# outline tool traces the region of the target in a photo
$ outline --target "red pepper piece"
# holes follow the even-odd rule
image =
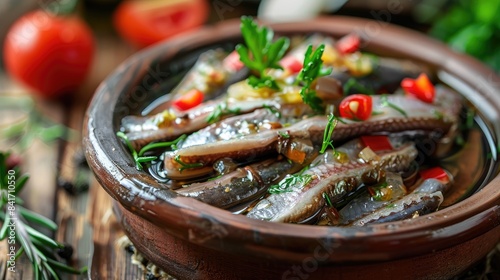
[[[235,51],[234,51],[228,55],[223,61],[223,67],[231,71],[236,72],[243,68],[244,66],[243,62],[240,61],[240,57],[238,53]]]
[[[177,99],[173,101],[173,106],[175,107],[179,110],[184,111],[192,108],[201,104],[204,98],[204,94],[200,91],[196,89],[192,89],[181,96]]]
[[[367,136],[361,136],[361,140],[364,145],[370,148],[374,152],[378,151],[393,150],[392,144],[390,142],[388,137],[384,135],[371,135]]]
[[[367,120],[371,116],[373,108],[372,109],[373,104],[371,96],[362,94],[354,94],[347,97],[342,100],[339,106],[339,112],[341,117],[356,120]]]
[[[437,166],[438,167],[433,167],[428,169],[422,170],[419,173],[421,178],[426,179],[434,178],[443,182],[449,182],[449,178],[447,172],[443,169],[441,167]]]
[[[336,49],[342,54],[347,54],[356,52],[359,48],[361,43],[361,41],[360,37],[356,34],[352,33],[341,38],[335,45]]]
[[[433,103],[435,96],[435,88],[425,73],[421,73],[417,79],[406,78],[401,81],[401,87],[409,94],[413,95],[419,99],[427,103]]]
[[[293,56],[290,55],[285,57],[280,61],[280,65],[285,69],[289,71],[293,74],[299,73],[303,67],[303,63]]]

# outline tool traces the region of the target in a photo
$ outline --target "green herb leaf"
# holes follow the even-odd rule
[[[338,122],[336,117],[332,114],[330,114],[328,120],[327,124],[325,128],[323,138],[322,147],[320,151],[321,154],[325,152],[326,151],[328,147],[330,147],[335,150],[331,139],[335,128]]]
[[[223,116],[234,114],[236,115],[240,113],[240,108],[232,109],[228,107],[227,101],[223,103],[218,105],[210,114],[206,119],[207,123],[211,124],[216,122],[220,120]]]
[[[133,158],[137,170],[143,170],[143,166],[142,164],[156,160],[159,157],[155,156],[144,156],[145,153],[154,149],[169,147],[176,150],[176,145],[182,140],[186,138],[186,135],[182,135],[175,140],[167,142],[163,142],[151,143],[142,148],[138,153],[134,148],[132,144],[128,138],[125,133],[120,131],[115,134],[124,141],[130,152]]]
[[[277,107],[265,104],[264,103],[263,108],[267,109],[278,118],[281,118],[281,113]]]
[[[334,207],[329,196],[326,192],[322,192],[324,193],[322,195],[325,200],[327,206],[330,207]]]
[[[355,78],[350,78],[344,83],[343,87],[343,91],[346,96],[350,91],[351,89],[355,89],[357,92],[369,95],[375,95],[375,93],[372,89],[368,88],[362,84],[358,82]]]
[[[388,96],[385,94],[384,93],[381,97],[382,102],[382,106],[387,107],[389,107],[397,111],[401,114],[406,117],[408,117],[407,113],[400,107],[388,101]]]
[[[311,44],[306,51],[302,69],[297,77],[296,83],[303,82],[303,87],[300,94],[305,104],[309,105],[314,111],[320,113],[324,111],[323,101],[317,96],[316,92],[312,87],[313,81],[322,76],[329,75],[333,69],[322,69],[323,63],[321,58],[323,54],[325,47],[322,43],[313,53],[313,48]]]
[[[290,192],[295,188],[302,187],[306,185],[310,182],[312,181],[313,177],[311,174],[301,174],[301,172],[297,173],[299,174],[289,175],[286,177],[276,185],[271,186],[268,190],[269,193],[273,194],[277,194],[286,192]]]
[[[177,155],[174,159],[180,166],[181,164],[181,168],[179,168],[179,171],[182,172],[183,170],[196,168],[203,167],[203,163],[185,163],[180,159],[180,155]]]
[[[268,69],[281,69],[283,68],[278,64],[288,49],[290,42],[288,38],[280,38],[273,43],[274,32],[270,28],[266,27],[260,26],[254,21],[252,17],[244,16],[241,19],[241,32],[246,45],[240,44],[236,45],[236,50],[240,57],[240,60],[249,68],[259,74],[259,77],[251,76],[247,81],[252,87],[257,88],[268,87],[272,89],[278,90],[280,89],[276,82],[273,78],[266,75],[265,71]]]

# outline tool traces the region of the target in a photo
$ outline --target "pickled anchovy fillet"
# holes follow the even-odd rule
[[[228,118],[215,123],[196,132],[187,137],[178,147],[183,148],[191,146],[199,145],[238,138],[248,135],[262,132],[268,130],[281,128],[285,124],[293,124],[303,119],[308,115],[313,113],[309,106],[301,103],[297,104],[288,104],[262,109],[258,109],[253,112]]]
[[[442,137],[453,127],[457,125],[461,106],[461,99],[457,94],[444,88],[437,88],[435,104],[429,104],[404,95],[373,96],[374,111],[379,113],[364,121],[358,121],[344,120],[338,123],[332,136],[332,141],[340,141],[367,134],[405,132],[403,133],[420,132],[436,135],[433,137]],[[315,145],[320,145],[323,139],[324,130],[328,122],[327,116],[316,116],[301,121],[292,126],[276,130],[265,131],[242,138],[214,142],[203,145],[196,145],[170,152],[165,153],[165,167],[170,174],[176,174],[180,166],[179,161],[186,163],[199,163],[205,166],[210,166],[218,159],[229,157],[237,161],[249,158],[257,158],[267,154],[281,150],[280,144],[284,134],[293,138],[310,139]],[[406,115],[387,105],[387,102],[404,110]],[[190,171],[186,170],[183,176],[188,177]]]
[[[226,209],[254,198],[263,194],[271,184],[282,178],[285,174],[297,171],[297,166],[290,162],[284,159],[279,160],[275,159],[269,159],[236,170],[217,179],[208,181],[201,183],[195,183],[183,186],[184,187],[175,191],[181,195],[191,197],[217,207]]]
[[[396,147],[394,151],[386,151],[378,153],[379,159],[369,162],[365,162],[361,160],[352,158],[346,163],[325,163],[311,168],[299,176],[310,176],[311,180],[304,184],[295,185],[289,190],[284,192],[273,194],[259,202],[254,208],[250,210],[247,216],[252,218],[271,221],[297,223],[302,221],[311,216],[324,206],[323,192],[327,194],[333,203],[337,202],[362,183],[363,183],[367,174],[379,169],[396,172],[407,168],[417,155],[417,151],[412,143],[407,143]]]
[[[393,203],[392,203],[368,216],[362,218],[352,223],[352,226],[362,226],[368,224],[390,222],[417,217],[431,213],[437,210],[444,199],[441,190],[430,194],[422,192],[423,193],[412,193]]]
[[[423,215],[436,211],[444,199],[443,195],[449,187],[451,183],[447,183],[431,178],[423,181],[413,192],[378,209],[372,213],[351,223],[354,226],[361,226],[366,224],[375,223],[391,222]]]
[[[402,179],[400,175],[392,173],[388,173],[387,176],[386,181],[388,185],[386,188],[391,188],[391,195],[390,199],[384,200],[377,200],[373,199],[371,195],[367,192],[360,196],[355,198],[351,201],[339,211],[340,217],[339,224],[344,225],[349,223],[373,212],[383,207],[404,196],[407,192]]]

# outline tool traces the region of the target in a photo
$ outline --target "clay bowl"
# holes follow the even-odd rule
[[[139,250],[150,260],[179,279],[327,279],[334,278],[361,279],[366,278],[399,279],[406,277],[417,279],[443,279],[459,274],[486,255],[500,240],[500,180],[496,163],[490,164],[481,179],[480,189],[466,199],[435,213],[406,221],[358,228],[343,228],[271,223],[251,219],[209,206],[190,198],[180,197],[163,187],[147,174],[136,170],[129,153],[115,135],[122,117],[128,114],[137,113],[171,87],[202,51],[216,47],[231,48],[241,40],[238,21],[230,21],[155,46],[137,53],[119,67],[99,87],[87,112],[84,134],[84,143],[87,159],[101,185],[116,202],[116,211],[126,233]],[[344,17],[330,17],[307,22],[272,25],[277,33],[285,35],[310,33],[314,31],[338,37],[354,31],[360,32],[367,42],[362,48],[377,54],[408,58],[425,63],[436,70],[439,76],[478,108],[484,121],[483,129],[489,133],[488,146],[498,146],[500,103],[500,78],[474,59],[451,51],[445,46],[419,33],[384,23]],[[472,168],[478,163],[466,161],[459,163]]]

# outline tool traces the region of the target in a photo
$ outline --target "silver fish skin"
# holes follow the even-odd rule
[[[444,199],[443,194],[449,188],[450,184],[431,178],[425,180],[411,193],[375,211],[371,214],[356,220],[351,224],[354,226],[362,226],[366,224],[376,223],[389,222],[416,217],[436,211]]]
[[[367,134],[382,133],[431,133],[443,136],[450,128],[458,125],[459,114],[461,106],[461,99],[459,95],[444,87],[437,87],[435,103],[429,104],[408,96],[399,94],[389,95],[385,99],[380,96],[373,96],[374,112],[379,112],[365,121],[344,120],[338,123],[332,136],[332,141],[341,141]],[[175,158],[187,163],[200,163],[204,166],[210,166],[218,159],[229,157],[237,161],[249,158],[257,158],[279,150],[280,137],[284,134],[301,139],[310,139],[315,145],[321,145],[325,128],[328,123],[328,116],[315,116],[304,120],[285,128],[274,130],[265,131],[261,133],[249,135],[243,138],[232,139],[225,141],[219,141],[202,145],[194,145],[165,154],[165,166],[167,173],[174,174],[181,167]],[[403,109],[407,115],[405,115],[385,104],[388,102]],[[189,177],[189,170],[186,171],[183,176]]]
[[[365,162],[357,158],[350,158],[347,163],[326,163],[312,167],[303,173],[302,176],[310,176],[311,180],[304,184],[300,183],[291,187],[289,191],[272,194],[258,203],[254,208],[250,210],[247,216],[252,218],[276,222],[299,223],[312,215],[325,205],[323,197],[323,193],[328,194],[333,203],[341,199],[364,181],[364,176],[370,172],[380,169],[396,172],[407,168],[417,155],[417,150],[412,143],[406,143],[399,146],[395,146],[393,151],[378,152],[379,159],[369,162]]]
[[[313,114],[312,110],[308,105],[301,103],[296,104],[276,104],[277,107],[258,109],[252,112],[227,118],[212,124],[188,136],[178,147],[183,148],[191,146],[199,145],[221,141],[225,141],[238,138],[242,138],[250,134],[254,134],[273,129],[277,129],[281,128],[285,125],[293,124],[304,119]]]
[[[340,217],[339,225],[346,225],[355,220],[357,220],[385,206],[402,197],[407,194],[406,188],[400,175],[394,173],[388,172],[386,176],[386,181],[388,185],[386,188],[391,188],[391,198],[387,200],[374,200],[371,195],[367,192],[360,196],[355,198],[346,205],[339,211]]]
[[[175,191],[181,195],[191,197],[211,205],[221,208],[226,209],[245,202],[263,194],[271,184],[281,179],[284,175],[301,168],[286,159],[275,159],[269,159],[240,168],[221,177],[214,180],[186,185]]]

